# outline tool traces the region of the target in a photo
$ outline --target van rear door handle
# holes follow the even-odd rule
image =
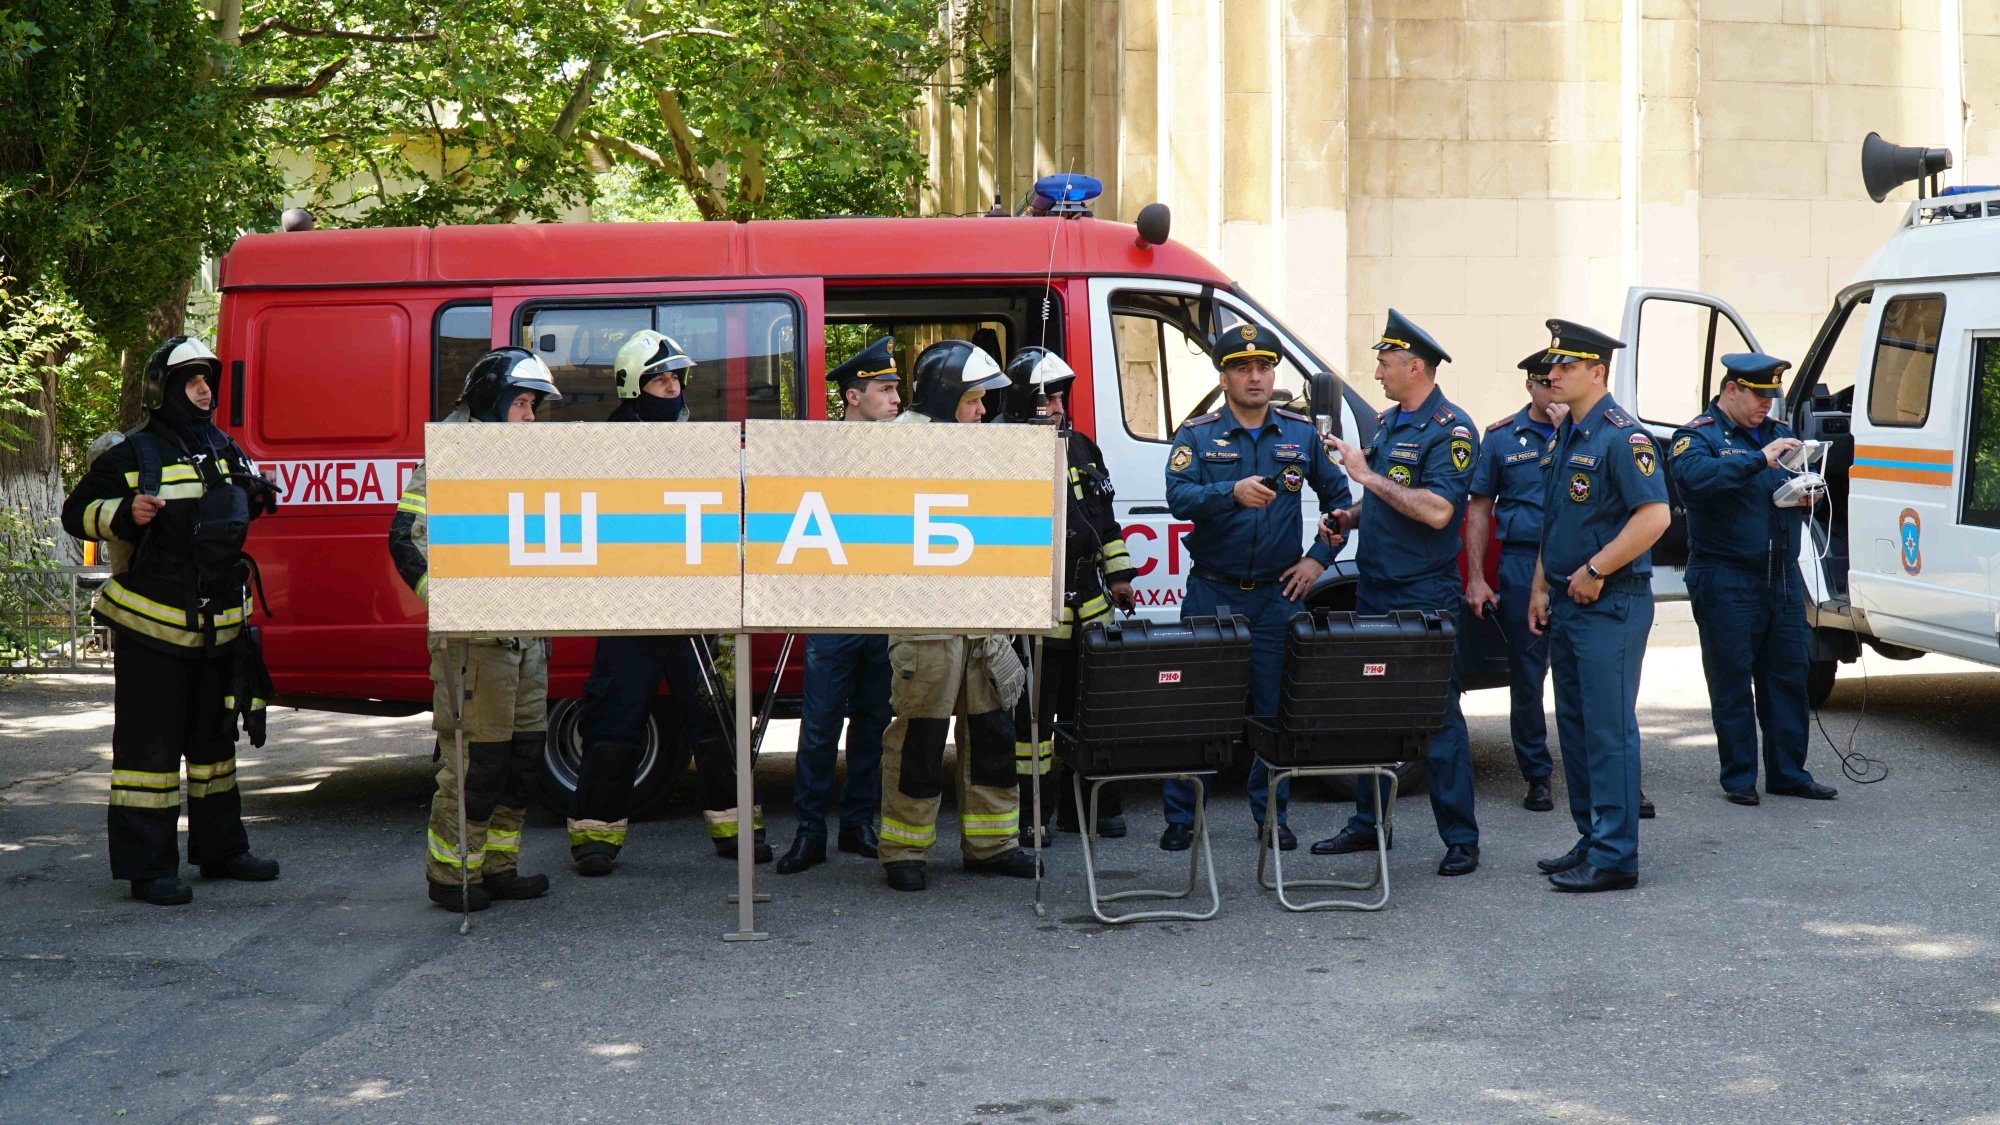
[[[1168,506],[1158,505],[1133,506],[1130,510],[1131,515],[1164,515],[1171,514]]]

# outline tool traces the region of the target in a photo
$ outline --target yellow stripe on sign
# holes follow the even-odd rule
[[[744,572],[751,575],[820,575],[847,574],[871,576],[1048,577],[1052,570],[1052,549],[1045,547],[975,547],[967,561],[951,566],[919,565],[914,562],[914,549],[911,545],[851,544],[844,547],[846,565],[836,564],[826,549],[799,549],[788,564],[781,566],[776,562],[783,544],[748,543]]]
[[[735,542],[708,542],[703,545],[700,564],[688,565],[683,544],[600,544],[595,565],[523,566],[511,564],[509,548],[504,545],[431,545],[429,549],[429,572],[423,581],[426,588],[418,594],[427,601],[427,579],[433,575],[444,578],[575,577],[645,577],[702,575],[733,576],[740,572]],[[1039,573],[1049,573],[1046,565]]]
[[[910,516],[914,512],[916,494],[962,494],[968,497],[968,506],[955,512],[985,516],[1019,516],[1052,517],[1055,493],[1047,480],[964,480],[883,478],[750,477],[746,482],[747,509],[752,512],[794,514],[807,491],[819,493],[833,514]],[[951,518],[941,512],[939,518]]]
[[[683,514],[683,504],[666,502],[664,493],[721,493],[719,501],[701,507],[704,514],[726,514],[738,512],[739,481],[733,477],[706,479],[593,479],[429,480],[426,506],[430,516],[469,515],[508,515],[511,493],[523,494],[527,515],[541,515],[546,493],[558,493],[562,513],[570,516],[580,511],[582,493],[593,493],[598,514]]]

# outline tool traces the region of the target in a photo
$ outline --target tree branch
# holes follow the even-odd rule
[[[246,45],[271,32],[275,31],[298,37],[335,39],[383,43],[422,43],[439,39],[439,32],[423,32],[403,34],[385,34],[351,31],[335,28],[307,28],[285,22],[281,17],[271,17],[252,27],[243,31],[237,41],[239,45]]]
[[[695,161],[694,146],[698,138],[685,120],[676,89],[667,88],[656,91],[656,100],[664,124],[671,138],[678,168],[674,170],[706,221],[727,217],[726,204],[719,190],[709,181]]]
[[[602,54],[592,60],[573,88],[568,99],[551,129],[552,136],[560,143],[566,143],[583,115],[589,107],[595,86],[601,81],[608,64],[608,58]]]
[[[670,170],[666,160],[657,152],[646,146],[622,137],[586,130],[580,136],[589,143],[603,149],[620,153],[660,170]]]
[[[305,98],[315,96],[325,88],[347,63],[349,56],[343,55],[325,66],[309,82],[294,84],[260,85],[251,88],[246,96],[250,101],[288,98]]]
[[[655,31],[636,40],[636,45],[645,46],[672,38],[699,36],[705,36],[731,40],[740,39],[737,35],[721,30],[702,27],[689,27]]]

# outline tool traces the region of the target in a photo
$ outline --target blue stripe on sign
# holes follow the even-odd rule
[[[1856,458],[1854,464],[1860,466],[1891,468],[1903,470],[1948,474],[1952,472],[1952,465],[1927,462],[1904,461],[1870,458]]]
[[[934,515],[932,523],[945,522],[963,525],[979,546],[1050,546],[1052,542],[1053,520],[1039,517],[987,516],[958,516],[942,510]],[[909,545],[913,540],[916,525],[914,516],[833,513],[834,531],[843,543],[861,545],[874,544]],[[751,543],[783,543],[791,527],[793,514],[752,513],[748,516],[746,538]],[[820,533],[823,529],[818,519],[809,519],[804,527],[807,534]]]
[[[597,516],[597,531],[599,544],[677,544],[685,542],[686,517],[681,514],[632,514],[612,513]],[[429,542],[439,545],[504,545],[508,543],[507,515],[430,515],[429,520]],[[704,543],[734,543],[738,537],[738,519],[732,514],[704,514],[701,518],[701,533]],[[573,546],[581,542],[581,515],[565,515],[560,518],[560,541]],[[524,541],[532,546],[543,542],[545,518],[540,515],[524,516]]]

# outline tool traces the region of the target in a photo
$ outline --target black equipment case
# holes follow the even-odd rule
[[[1453,671],[1455,624],[1448,614],[1408,611],[1377,615],[1320,610],[1296,615],[1288,625],[1278,716],[1250,723],[1250,746],[1273,765],[1362,765],[1421,760],[1427,752],[1430,735],[1441,729]]]
[[[1222,770],[1229,763],[1235,742],[1243,737],[1251,642],[1247,617],[1200,617],[1167,623],[1138,620],[1086,626],[1080,638],[1078,707],[1074,725],[1056,745],[1057,756],[1080,774]]]

